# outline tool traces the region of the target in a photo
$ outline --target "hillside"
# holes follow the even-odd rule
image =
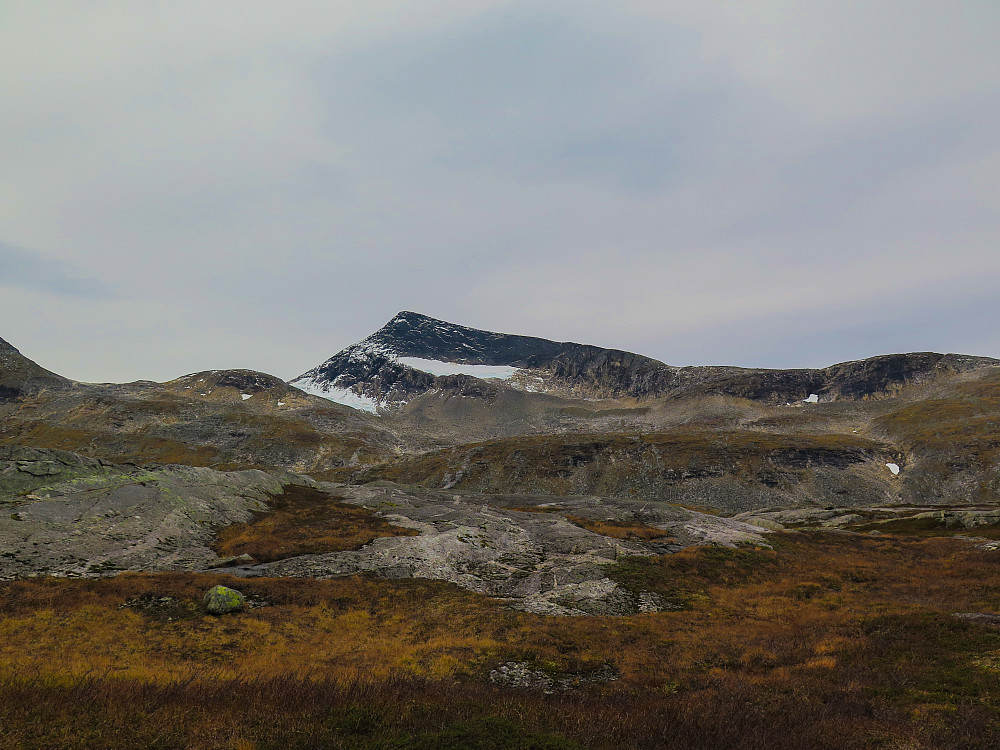
[[[989,358],[933,353],[893,354],[806,371],[674,366],[624,351],[487,332],[402,312],[384,328],[292,382],[251,370],[204,370],[161,383],[85,384],[50,373],[3,342],[0,368],[0,748],[286,748],[552,750],[640,748],[894,748],[971,750],[1000,743],[1000,440],[1000,363]],[[242,609],[211,615],[203,597],[219,583],[243,593]]]
[[[995,359],[962,355],[923,353],[885,355],[816,369],[772,370],[731,367],[675,367],[641,355],[620,350],[475,329],[404,311],[392,318],[383,328],[289,382],[309,392],[372,412],[383,406],[404,405],[416,396],[432,392],[489,398],[505,387],[525,392],[594,399],[625,397],[643,399],[666,396],[677,398],[718,395],[774,402],[794,402],[814,396],[819,400],[860,399],[889,395],[910,383],[1000,365]]]
[[[24,356],[14,347],[0,337],[0,404],[13,401],[46,389],[63,389],[71,386],[71,381],[46,370]]]
[[[204,371],[163,383],[76,384],[29,361],[5,342],[0,377],[9,397],[0,406],[0,444],[65,450],[118,462],[184,464],[226,470],[253,468],[311,473],[317,479],[364,483],[382,479],[427,488],[503,493],[600,494],[698,506],[731,512],[774,506],[789,507],[842,501],[936,503],[948,498],[981,502],[996,492],[1000,463],[991,426],[999,407],[995,392],[1000,370],[996,359],[926,353],[887,355],[810,370],[763,370],[717,367],[675,367],[623,351],[478,330],[402,312],[379,331],[291,382],[250,370]],[[902,467],[899,476],[889,473],[886,464]]]

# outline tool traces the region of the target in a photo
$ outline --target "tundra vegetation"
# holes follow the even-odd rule
[[[101,579],[29,579],[0,583],[0,748],[259,748],[983,748],[1000,743],[1000,618],[977,614],[1000,609],[1000,552],[953,534],[865,534],[820,528],[770,534],[770,548],[706,546],[660,557],[623,559],[608,572],[624,586],[659,593],[667,611],[622,617],[547,617],[509,610],[503,603],[439,582],[355,577],[336,579],[244,579],[197,573],[127,574]],[[572,683],[572,689],[550,692],[493,685],[489,672],[512,661]],[[217,583],[241,590],[254,605],[239,614],[212,617],[198,606],[205,591]]]
[[[928,353],[889,355],[809,371],[672,366],[626,352],[489,333],[403,312],[381,330],[298,379],[324,394],[344,391],[382,406],[376,415],[349,408],[266,374],[245,370],[200,372],[165,383],[82,384],[43,369],[0,341],[0,750],[53,748],[506,750],[611,749],[948,750],[1000,747],[1000,360]],[[218,585],[241,592],[233,613],[210,614],[204,595]],[[482,380],[460,373],[461,364],[517,369],[509,380]],[[401,357],[452,363],[456,373],[438,376],[404,366]]]

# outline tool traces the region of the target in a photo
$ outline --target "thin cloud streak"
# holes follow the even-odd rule
[[[0,286],[23,289],[85,299],[106,299],[115,295],[109,286],[98,279],[88,277],[72,264],[47,258],[40,254],[0,240]]]

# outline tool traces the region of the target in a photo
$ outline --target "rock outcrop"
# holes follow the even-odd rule
[[[692,397],[712,394],[776,402],[799,401],[815,394],[819,400],[860,399],[891,394],[907,384],[938,375],[1000,365],[1000,361],[983,357],[929,353],[894,354],[838,364],[820,369],[775,370],[733,367],[675,367],[645,356],[621,350],[481,330],[447,322],[412,312],[400,312],[378,331],[337,354],[290,382],[310,392],[374,411],[378,405],[403,404],[418,395],[432,391],[467,391],[479,368],[509,367],[502,384],[527,391],[590,398]],[[452,365],[452,373],[435,372],[434,363]]]
[[[217,527],[248,521],[254,513],[267,509],[266,501],[290,481],[311,482],[308,478],[257,471],[218,472],[210,469],[180,466],[156,467],[118,466],[77,457],[78,464],[64,454],[38,451],[31,453],[31,466],[65,467],[52,475],[32,476],[29,492],[22,483],[15,494],[8,489],[0,499],[0,580],[38,575],[91,576],[114,574],[121,571],[190,570],[208,568],[218,557],[211,548]],[[15,457],[27,455],[14,450]]]

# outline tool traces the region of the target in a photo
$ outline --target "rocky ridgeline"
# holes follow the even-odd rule
[[[400,358],[417,358],[460,365],[503,366],[520,369],[523,375],[511,379],[508,385],[533,391],[593,398],[721,395],[775,402],[798,401],[814,394],[821,400],[860,399],[891,393],[904,385],[941,374],[961,372],[1000,365],[1000,360],[963,355],[926,353],[894,354],[847,362],[820,369],[775,370],[732,367],[675,367],[645,356],[621,350],[481,330],[450,323],[413,312],[400,312],[377,332],[347,348],[290,382],[318,394],[331,389],[347,390],[378,404],[402,403],[431,390],[448,391],[468,389],[470,375],[435,375],[399,362]]]
[[[672,369],[655,360],[627,352],[567,342],[557,342],[535,337],[490,332],[450,323],[412,312],[401,312],[374,334],[338,353],[320,365],[290,382],[320,393],[325,388],[349,389],[379,403],[398,403],[434,389],[450,391],[470,388],[468,375],[434,375],[399,362],[399,358],[417,358],[465,365],[509,367],[536,373],[539,381],[592,394],[601,393],[607,395],[653,393],[658,378]]]
[[[47,370],[24,356],[12,345],[0,338],[0,404],[13,401],[26,396],[34,394],[46,388],[69,388],[73,382]]]

